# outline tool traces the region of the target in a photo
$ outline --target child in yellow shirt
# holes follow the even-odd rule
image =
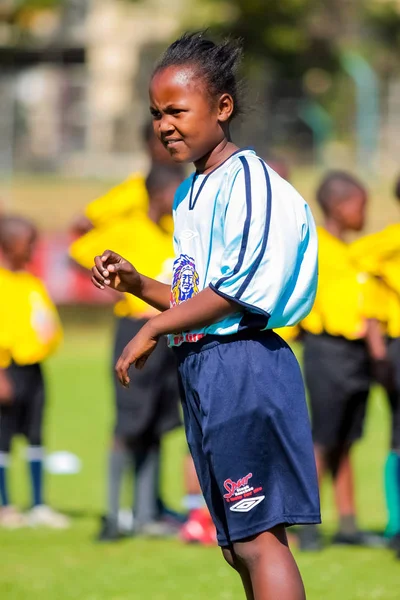
[[[356,509],[350,452],[353,445],[362,435],[366,407],[372,376],[367,338],[368,334],[368,317],[367,302],[371,283],[352,260],[348,244],[344,241],[348,231],[360,231],[364,224],[367,201],[367,193],[361,182],[345,172],[331,172],[322,181],[317,192],[317,200],[324,214],[324,226],[318,228],[319,250],[319,279],[316,299],[312,311],[301,324],[303,330],[305,379],[309,394],[316,461],[320,483],[327,471],[332,474],[339,520],[339,529],[334,538],[334,543],[349,545],[375,545],[379,540],[357,528]],[[316,529],[307,529],[300,538],[303,549],[318,549],[319,537]]]
[[[16,527],[26,524],[34,526],[45,525],[56,528],[67,527],[67,519],[44,504],[43,495],[43,461],[42,428],[45,404],[45,394],[41,362],[56,349],[62,339],[62,331],[57,312],[41,281],[29,273],[25,268],[30,261],[37,235],[34,226],[22,217],[7,216],[0,219],[0,248],[2,256],[0,271],[0,313],[2,317],[0,338],[0,525],[7,527]],[[32,495],[32,508],[26,517],[10,504],[7,477],[12,439],[19,434],[25,435],[29,445],[27,454],[30,468]]]
[[[135,474],[135,532],[158,536],[171,535],[172,527],[160,520],[159,499],[159,471],[161,456],[161,439],[164,434],[180,425],[178,380],[175,359],[164,339],[159,345],[148,370],[141,372],[128,389],[121,388],[114,377],[115,421],[112,445],[110,450],[107,489],[107,514],[103,516],[98,541],[112,541],[121,538],[118,516],[120,507],[119,495],[124,474],[133,462]],[[90,268],[95,255],[101,253],[104,247],[117,247],[120,252],[129,257],[160,281],[169,281],[172,275],[172,235],[161,226],[172,213],[172,203],[176,189],[182,180],[182,171],[173,164],[153,165],[145,183],[145,199],[140,188],[126,187],[115,208],[113,191],[100,202],[96,200],[87,207],[86,214],[97,214],[96,225],[84,235],[76,240],[70,248],[70,257],[83,268]],[[127,343],[156,311],[143,301],[126,293],[115,306],[116,326],[114,345],[114,363]],[[131,204],[131,210],[122,217],[117,207]],[[101,218],[102,206],[108,216],[106,220]]]
[[[391,370],[386,382],[382,382],[387,391],[391,412],[391,444],[385,467],[385,488],[388,513],[388,520],[386,534],[390,539],[390,545],[400,553],[400,222],[390,225],[381,231],[364,237],[350,245],[353,259],[359,264],[364,271],[375,277],[379,284],[381,297],[376,303],[377,307],[374,325],[375,336],[380,343],[382,362],[387,359]],[[395,187],[395,195],[400,201],[400,177]],[[382,336],[386,335],[386,343]]]

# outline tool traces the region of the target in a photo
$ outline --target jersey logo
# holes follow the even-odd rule
[[[242,500],[230,507],[230,510],[234,512],[248,512],[254,508],[264,500],[266,496],[259,496],[255,497],[249,498]]]
[[[237,481],[233,481],[230,479],[224,480],[224,487],[227,491],[227,493],[223,495],[226,500],[230,500],[233,496],[237,496],[243,493],[250,491],[250,487],[248,484],[249,480],[250,480],[254,474],[250,473]]]
[[[197,272],[194,259],[182,253],[174,262],[173,271],[173,277],[171,291],[171,306],[175,306],[191,298],[199,293],[199,276]]]

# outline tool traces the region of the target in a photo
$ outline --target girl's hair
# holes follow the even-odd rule
[[[241,113],[240,86],[237,77],[237,72],[241,62],[243,53],[241,40],[235,39],[225,39],[219,45],[205,38],[205,31],[186,33],[169,46],[155,68],[153,75],[169,66],[192,65],[204,79],[207,85],[208,91],[212,99],[221,94],[227,93],[232,96],[234,103],[232,118]]]
[[[366,190],[363,184],[354,176],[344,171],[330,171],[323,179],[318,188],[316,196],[318,204],[325,213],[329,213],[333,204],[338,201],[345,200],[353,193],[355,189],[363,192],[363,194]]]

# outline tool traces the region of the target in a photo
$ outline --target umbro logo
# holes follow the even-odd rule
[[[199,235],[198,234],[198,233],[191,230],[186,230],[182,232],[179,237],[182,239],[187,241]]]
[[[265,495],[249,498],[243,499],[237,503],[230,507],[230,510],[234,512],[248,512],[254,508],[265,499]]]

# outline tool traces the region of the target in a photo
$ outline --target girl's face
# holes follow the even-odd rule
[[[207,94],[206,83],[202,77],[196,76],[195,68],[189,65],[177,67],[172,66],[159,71],[153,76],[150,86],[150,110],[153,116],[155,133],[170,153],[175,162],[196,162],[212,152],[228,135],[228,123],[233,111],[233,102],[230,94],[224,94],[212,101]]]

